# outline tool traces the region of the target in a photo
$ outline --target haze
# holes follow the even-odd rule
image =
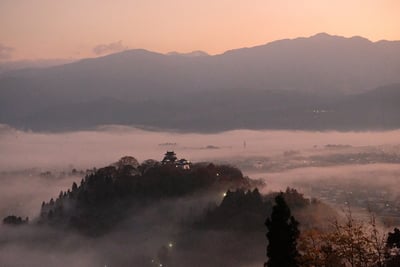
[[[359,147],[364,146],[393,145],[399,144],[398,138],[400,131],[374,132],[317,132],[295,131],[263,131],[237,130],[220,133],[207,134],[149,131],[129,127],[115,126],[106,126],[98,130],[61,133],[42,133],[26,132],[9,128],[5,128],[1,134],[0,143],[0,169],[8,171],[18,169],[63,167],[74,166],[80,168],[90,168],[95,166],[99,167],[113,162],[123,156],[128,155],[134,156],[140,161],[151,159],[161,160],[166,150],[174,150],[182,156],[193,161],[210,161],[214,159],[257,156],[268,156],[280,154],[287,150],[304,150],[316,148],[331,144],[351,145]]]
[[[359,193],[368,190],[384,197],[385,203],[397,202],[400,155],[399,131],[373,132],[317,132],[295,131],[261,131],[239,130],[210,134],[145,131],[140,129],[118,126],[106,126],[96,130],[61,133],[44,133],[26,132],[6,127],[0,132],[0,179],[2,183],[0,190],[0,217],[13,213],[37,218],[41,201],[56,197],[61,190],[66,191],[74,181],[79,183],[83,175],[68,175],[73,168],[81,169],[106,166],[125,155],[132,155],[142,161],[148,158],[160,160],[165,150],[176,150],[178,157],[184,157],[195,162],[203,161],[226,162],[241,167],[246,175],[263,180],[267,185],[261,189],[264,194],[284,189],[288,186],[294,186],[310,197],[326,191],[325,187],[336,188],[341,192],[353,192],[356,201]],[[11,266],[99,266],[111,261],[125,267],[134,260],[148,260],[142,255],[157,255],[158,248],[182,231],[178,226],[181,220],[196,207],[200,211],[212,200],[219,204],[222,196],[213,194],[203,198],[193,196],[162,202],[133,217],[119,223],[118,228],[106,235],[94,239],[72,233],[66,233],[46,227],[18,228],[13,229],[0,226],[0,261]],[[258,238],[253,240],[250,246],[259,247],[254,252],[251,260],[245,261],[244,267],[255,266],[263,259],[264,234],[259,233]],[[203,246],[212,240],[217,243],[230,237],[224,232],[209,231],[198,233],[194,230],[190,233],[198,237]],[[350,201],[348,195],[338,199],[321,194],[324,201],[340,209],[344,207],[345,200]],[[183,262],[193,261],[193,257],[203,257],[202,253],[188,254],[183,250],[176,257]],[[328,211],[319,209],[311,211],[315,218],[326,218]],[[159,217],[162,210],[168,210],[164,223],[160,223]],[[216,254],[214,266],[228,255]],[[369,162],[358,162],[356,157],[364,158],[366,154]],[[365,211],[361,205],[355,205],[354,211]],[[236,263],[241,259],[231,255],[230,260]],[[225,245],[220,248],[213,253],[223,253]],[[373,201],[375,196],[371,193],[369,197]]]

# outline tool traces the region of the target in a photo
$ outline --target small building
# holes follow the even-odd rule
[[[177,160],[177,159],[176,155],[174,151],[167,151],[164,156],[163,161],[162,159],[162,164],[174,164]]]
[[[189,161],[185,159],[181,159],[177,161],[176,164],[177,167],[187,170],[189,170],[191,165],[190,161]]]

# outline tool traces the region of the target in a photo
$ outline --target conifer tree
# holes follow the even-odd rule
[[[275,198],[276,203],[272,211],[271,217],[266,220],[265,224],[268,228],[268,232],[266,235],[268,240],[267,253],[268,261],[263,265],[267,267],[297,267],[298,263],[297,261],[299,254],[297,250],[297,239],[300,233],[298,229],[298,223],[291,214],[290,208],[288,206],[285,201],[282,193]]]

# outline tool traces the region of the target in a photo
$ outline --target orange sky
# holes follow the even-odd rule
[[[203,50],[213,55],[231,49],[262,44],[278,39],[308,36],[321,32],[349,37],[359,35],[374,41],[383,39],[392,40],[400,40],[400,0],[394,0],[226,0],[67,0],[0,0],[0,60],[63,58],[78,58],[95,56],[94,47],[101,45],[96,51],[99,55],[126,48],[142,48],[163,53],[171,51],[188,52],[195,50]]]

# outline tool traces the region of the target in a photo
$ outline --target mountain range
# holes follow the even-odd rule
[[[231,50],[219,55],[212,56],[200,51],[186,54],[170,53],[166,55],[140,49],[130,50],[102,57],[86,59],[71,63],[47,68],[17,70],[0,74],[0,123],[24,129],[59,131],[94,127],[103,124],[120,124],[193,131],[216,131],[241,128],[272,129],[302,129],[313,130],[335,129],[342,130],[391,129],[400,127],[400,52],[400,41],[383,41],[373,42],[361,37],[346,38],[322,33],[307,38],[285,39],[254,47]]]

